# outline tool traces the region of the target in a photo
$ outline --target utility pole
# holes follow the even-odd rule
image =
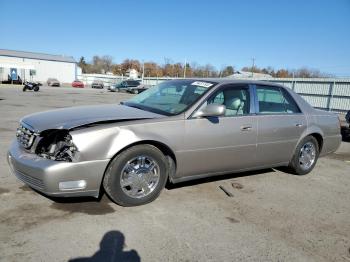
[[[144,60],[142,60],[142,85],[144,82]]]
[[[253,77],[254,70],[255,64],[255,59],[253,56],[252,61],[252,66],[251,70],[252,76]]]
[[[185,59],[184,68],[184,78],[186,78],[186,74],[187,64],[187,59]]]

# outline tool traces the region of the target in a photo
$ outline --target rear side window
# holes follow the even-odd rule
[[[266,114],[287,113],[299,113],[301,112],[295,101],[293,99],[288,93],[288,92],[279,87],[265,86],[257,86],[257,95],[259,106],[259,113]]]
[[[281,88],[285,101],[284,100],[285,104],[287,113],[301,113],[301,111],[300,109],[294,100],[288,92],[282,88]]]
[[[138,86],[139,84],[139,82],[135,81],[128,81],[128,85],[131,86]]]

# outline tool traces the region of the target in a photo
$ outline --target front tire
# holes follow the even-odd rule
[[[312,171],[314,167],[315,166],[319,156],[319,146],[318,142],[315,137],[311,136],[307,136],[301,141],[297,147],[292,159],[289,165],[289,167],[292,172],[293,173],[297,175],[305,175]]]
[[[166,183],[168,175],[168,167],[166,158],[162,152],[157,148],[151,145],[137,145],[127,149],[118,155],[112,160],[107,169],[103,181],[103,186],[108,196],[116,203],[122,206],[133,206],[142,205],[151,202],[157,198],[164,187]]]

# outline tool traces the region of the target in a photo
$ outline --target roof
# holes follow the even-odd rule
[[[21,51],[1,49],[0,50],[0,56],[14,57],[25,58],[42,60],[55,61],[65,62],[72,63],[76,63],[76,62],[72,56],[55,55],[40,53]]]
[[[220,84],[231,84],[229,83],[236,84],[255,84],[266,85],[268,82],[268,85],[281,86],[281,84],[268,81],[269,80],[263,80],[247,79],[243,79],[223,78],[196,78],[193,77],[189,78],[184,78],[170,79],[173,80],[185,80],[183,81],[190,80],[202,82],[212,82]]]
[[[273,82],[266,80],[245,79],[222,78],[180,78],[176,79],[169,79],[168,81],[174,80],[175,81],[184,81],[189,80],[201,82],[211,82],[217,84],[232,84],[251,85],[267,85],[271,86],[284,87],[281,83]]]

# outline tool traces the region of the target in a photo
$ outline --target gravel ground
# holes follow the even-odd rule
[[[101,199],[79,198],[57,200],[48,198],[27,187],[10,174],[6,161],[6,152],[14,135],[20,118],[27,114],[50,109],[89,104],[115,103],[131,96],[127,94],[110,93],[105,90],[42,87],[41,92],[21,92],[20,88],[1,87],[0,95],[0,261],[67,261],[82,257],[90,261],[350,261],[350,142],[344,142],[336,153],[321,159],[312,173],[306,176],[298,177],[273,169],[235,174],[185,183],[167,187],[156,201],[144,206],[125,208],[115,205],[104,195]],[[218,186],[222,186],[233,195],[228,197]]]

